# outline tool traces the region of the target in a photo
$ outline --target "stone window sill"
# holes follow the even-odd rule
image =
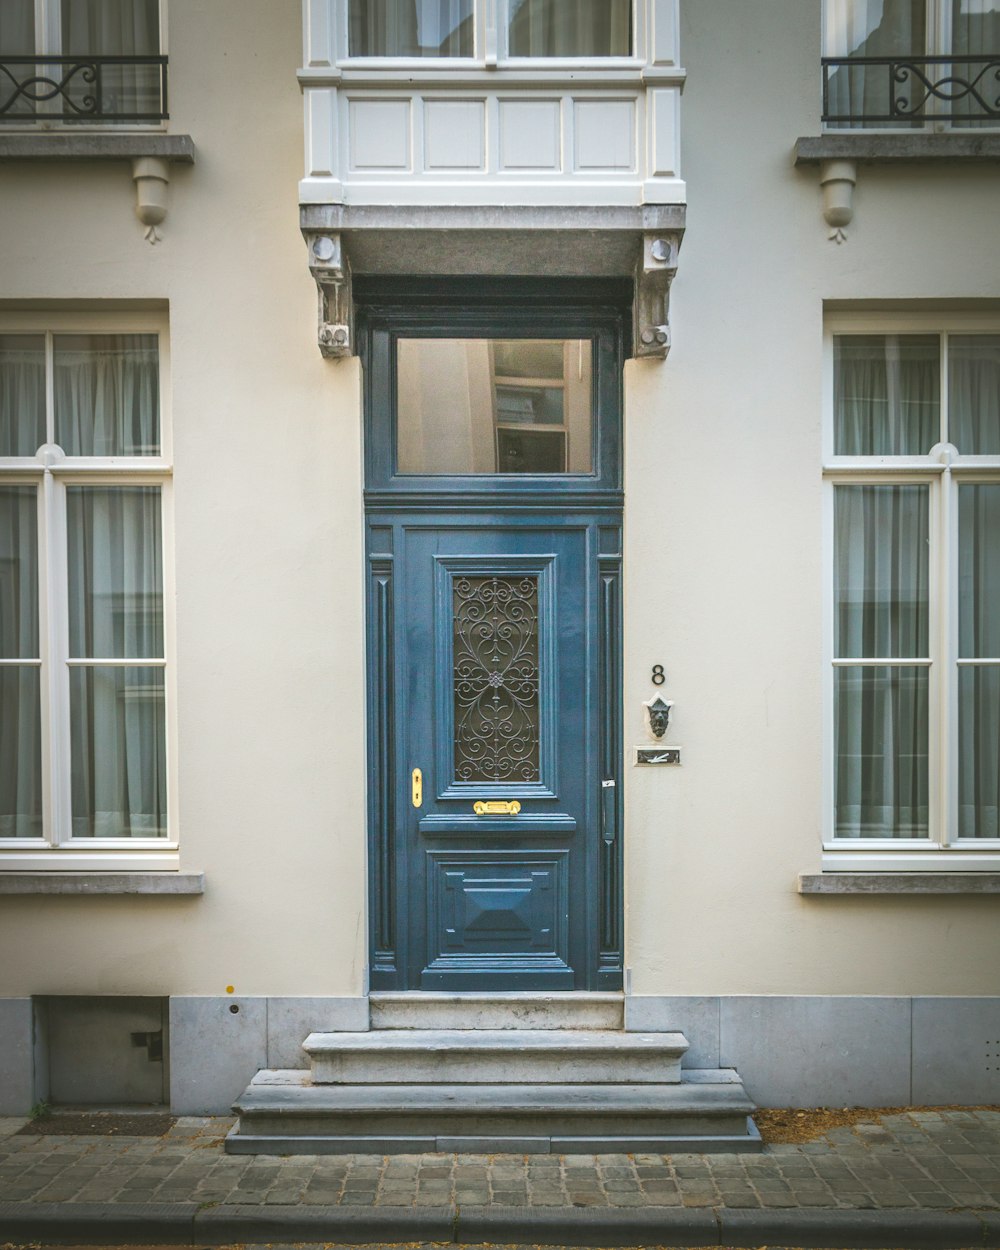
[[[794,150],[795,166],[819,165],[823,162],[845,160],[861,164],[894,164],[947,163],[994,164],[1000,162],[1000,133],[950,133],[932,134],[841,133],[798,138]]]
[[[205,888],[203,872],[46,871],[34,872],[0,872],[0,895],[158,895],[169,896],[202,895]]]
[[[913,872],[831,872],[816,874],[799,874],[798,889],[799,894],[822,895],[872,894],[885,895],[924,894],[1000,894],[1000,872],[946,872],[917,871]]]
[[[170,163],[194,163],[195,150],[192,138],[184,134],[117,133],[113,134],[49,132],[33,133],[0,134],[0,160],[134,160],[146,158],[160,159]]]

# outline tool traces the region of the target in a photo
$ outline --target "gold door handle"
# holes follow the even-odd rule
[[[490,815],[517,815],[521,809],[520,803],[516,800],[511,801],[491,800],[489,801],[477,801],[474,805],[474,811],[477,816]]]
[[[411,794],[413,807],[419,809],[422,805],[422,771],[418,768],[412,769],[411,779],[412,787]]]

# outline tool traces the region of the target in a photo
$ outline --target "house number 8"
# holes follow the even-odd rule
[[[658,687],[665,683],[665,678],[664,665],[657,664],[652,667],[652,674],[651,679],[653,684]]]

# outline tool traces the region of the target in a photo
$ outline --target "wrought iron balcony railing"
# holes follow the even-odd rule
[[[36,55],[0,56],[0,122],[62,121],[153,123],[168,119],[167,86],[167,56],[114,55],[88,56],[52,56]]]
[[[846,125],[895,125],[931,121],[957,123],[990,122],[1000,125],[1000,53],[976,56],[892,57],[823,57],[823,123]]]

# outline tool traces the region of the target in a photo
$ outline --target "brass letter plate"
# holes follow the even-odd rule
[[[492,800],[488,801],[477,801],[474,805],[474,811],[477,816],[492,815],[508,815],[515,816],[521,811],[521,804],[516,800],[511,801]]]

